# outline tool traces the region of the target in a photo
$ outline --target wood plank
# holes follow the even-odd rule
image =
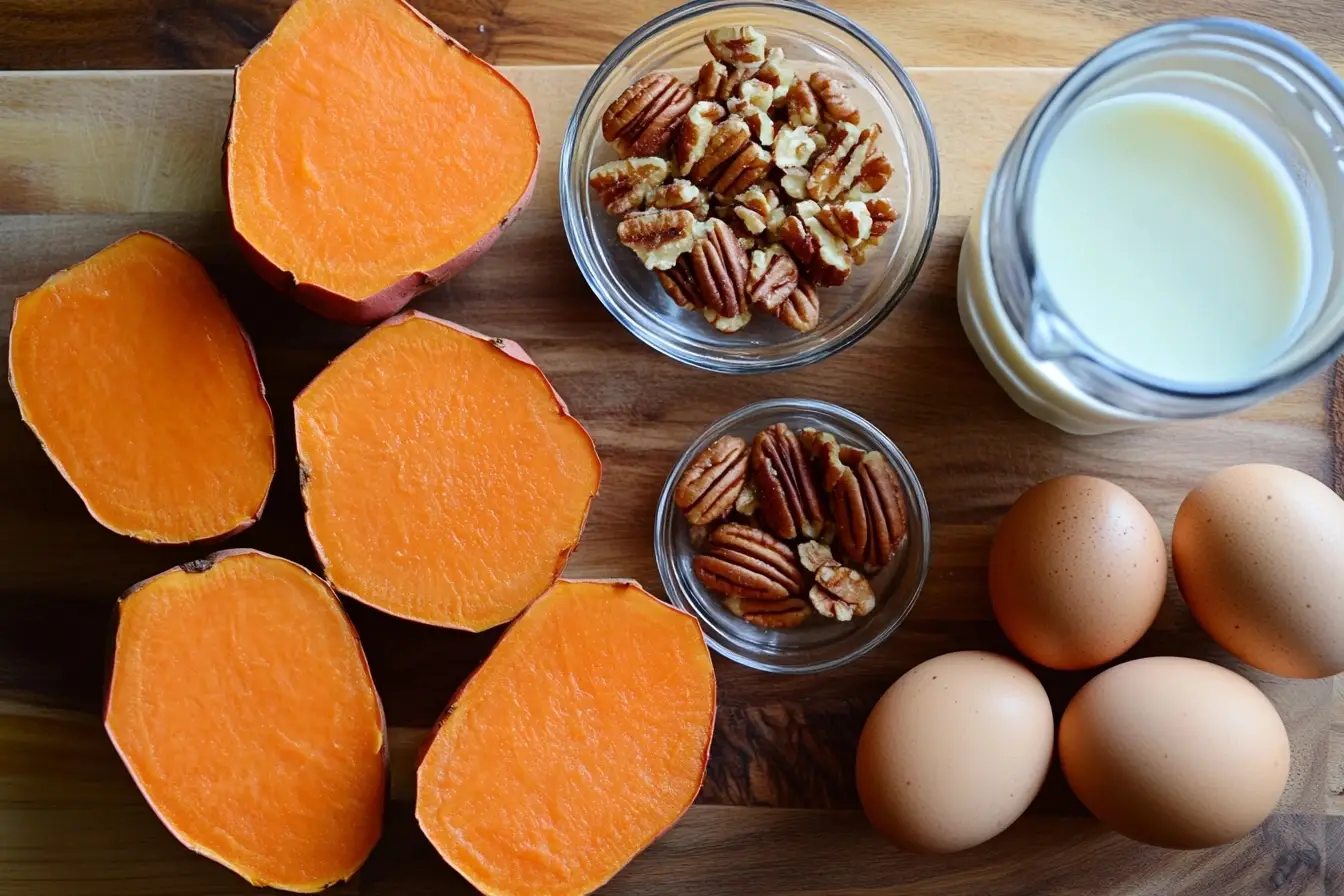
[[[1344,6],[1324,0],[1001,0],[904,0],[899,4],[867,0],[830,0],[829,6],[861,23],[889,46],[905,64],[915,66],[1071,66],[1106,43],[1159,19],[1212,15],[1250,17],[1284,30],[1311,44],[1332,66],[1344,65]],[[231,68],[273,27],[290,0],[214,0],[208,3],[184,3],[177,0],[7,0],[0,8],[0,69]],[[500,64],[596,64],[631,31],[676,4],[665,0],[511,0],[416,0],[415,5],[475,52]]]
[[[890,642],[850,667],[814,677],[774,677],[718,661],[722,707],[707,786],[700,808],[616,881],[614,892],[667,892],[673,878],[688,892],[822,892],[839,885],[882,892],[1165,893],[1179,880],[1184,892],[1325,892],[1335,825],[1323,816],[1344,807],[1326,792],[1343,778],[1344,730],[1330,682],[1284,682],[1253,674],[1285,716],[1294,744],[1294,776],[1279,813],[1258,835],[1226,849],[1191,855],[1146,850],[1106,833],[1085,817],[1056,772],[1026,820],[1006,839],[953,860],[921,860],[883,849],[853,811],[852,757],[858,730],[877,695],[900,673],[931,655],[966,647],[1008,648],[991,619],[984,590],[984,563],[994,523],[1023,488],[1046,476],[1076,469],[1110,477],[1137,493],[1167,529],[1182,495],[1204,472],[1243,460],[1275,460],[1327,479],[1333,466],[1326,377],[1238,417],[1094,439],[1071,438],[1025,417],[1000,393],[964,342],[952,300],[958,243],[996,157],[1025,112],[1062,73],[1049,70],[920,70],[914,75],[939,129],[946,188],[936,245],[915,289],[897,312],[855,348],[810,369],[765,377],[727,378],[688,369],[660,357],[622,330],[587,290],[568,256],[556,204],[558,138],[587,69],[560,67],[510,71],[536,104],[546,150],[533,205],[484,260],[416,306],[524,343],[595,436],[607,474],[582,546],[568,569],[573,575],[632,576],[660,592],[648,533],[661,480],[687,442],[717,417],[755,399],[791,395],[837,399],[876,422],[901,445],[922,477],[933,511],[935,558],[927,589],[906,625]],[[115,892],[132,880],[136,892],[233,892],[238,884],[177,847],[141,803],[98,732],[103,640],[113,599],[130,583],[201,551],[138,546],[94,524],[24,429],[7,392],[0,395],[0,636],[0,825],[34,831],[8,854],[0,844],[0,881],[23,880],[28,892]],[[291,399],[315,372],[362,331],[319,320],[269,291],[244,267],[226,234],[216,173],[230,87],[227,72],[0,76],[0,312],[44,277],[138,226],[160,230],[200,255],[252,334],[276,415],[281,458],[293,455]],[[394,729],[393,803],[387,838],[350,892],[426,892],[461,887],[413,829],[407,806],[413,749],[454,688],[487,652],[494,637],[433,630],[350,605]],[[293,468],[282,463],[265,517],[231,545],[256,546],[312,565]],[[1184,653],[1229,661],[1194,625],[1172,585],[1159,621],[1136,653]],[[1057,711],[1085,678],[1079,675],[1045,675]],[[89,807],[74,782],[112,794],[106,807]],[[1333,709],[1339,750],[1326,752]]]

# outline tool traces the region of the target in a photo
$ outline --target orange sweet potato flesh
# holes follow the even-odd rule
[[[238,69],[225,160],[226,194],[235,232],[251,262],[266,279],[318,312],[342,321],[361,323],[380,320],[400,309],[416,294],[448,278],[483,253],[529,200],[539,157],[539,136],[529,102],[504,76],[437,29],[402,0],[296,0],[273,32]]]
[[[561,581],[520,616],[451,704],[424,751],[417,773],[416,816],[424,833],[447,862],[485,894],[583,894],[600,887],[687,810],[702,784],[715,716],[715,677],[699,625],[694,619],[652,597],[632,582]]]
[[[369,332],[314,379],[295,401],[296,438],[310,535],[330,581],[339,591],[394,615],[439,626],[481,631],[512,619],[555,581],[579,538],[600,478],[600,464],[592,442],[538,369],[515,343],[490,338],[414,311],[395,317]]]
[[[385,722],[357,636],[334,594],[322,580],[295,563],[255,551],[228,551],[149,579],[132,589],[120,602],[105,725],[113,743],[151,806],[181,843],[225,865],[254,884],[312,893],[356,873],[380,836],[386,769]]]
[[[111,530],[148,542],[183,543],[226,536],[252,525],[262,511],[275,469],[274,428],[250,342],[201,265],[189,254],[161,236],[135,233],[51,278],[15,303],[9,346],[9,378],[22,415],[56,466],[84,501],[94,518]]]

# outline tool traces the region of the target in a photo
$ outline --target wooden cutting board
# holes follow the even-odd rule
[[[684,446],[717,417],[759,398],[799,395],[839,401],[878,424],[902,447],[923,479],[933,516],[934,560],[925,593],[903,628],[884,646],[847,668],[809,677],[773,677],[718,660],[721,704],[709,773],[699,806],[609,885],[612,893],[1114,894],[1344,893],[1344,718],[1331,681],[1287,682],[1248,672],[1278,705],[1292,734],[1294,775],[1277,814],[1260,831],[1226,848],[1186,854],[1142,847],[1106,831],[1073,800],[1056,771],[1025,820],[987,846],[945,859],[909,856],[884,846],[858,813],[851,771],[856,738],[869,708],[898,674],[932,655],[959,648],[1008,649],[988,610],[983,570],[994,523],[1020,491],[1048,476],[1077,470],[1112,478],[1140,496],[1167,531],[1183,493],[1214,468],[1252,460],[1281,462],[1332,482],[1340,448],[1331,441],[1331,378],[1320,377],[1274,402],[1232,418],[1099,438],[1072,438],[1027,418],[1003,396],[977,362],[957,326],[954,298],[956,254],[969,217],[1000,151],[1031,105],[1063,72],[1052,69],[922,69],[913,74],[937,125],[943,168],[942,214],[933,250],[912,294],[876,331],[842,355],[801,371],[746,379],[698,372],[662,358],[627,334],[588,291],[568,254],[557,208],[557,157],[563,126],[589,68],[525,67],[508,71],[535,104],[546,150],[532,207],[479,263],[416,307],[525,344],[593,434],[605,463],[604,482],[581,547],[568,568],[573,575],[634,577],[661,594],[650,543],[657,490]],[[242,880],[177,845],[140,798],[103,735],[99,720],[106,630],[114,599],[129,584],[205,551],[136,545],[97,526],[42,454],[6,391],[0,395],[0,825],[0,893],[251,893]],[[227,235],[219,185],[219,155],[232,84],[227,72],[0,74],[0,312],[50,274],[138,227],[161,231],[202,257],[252,334],[276,417],[282,459],[293,455],[291,399],[309,378],[362,331],[320,320],[270,292],[245,268]],[[400,621],[350,603],[392,726],[393,780],[385,838],[360,876],[332,893],[466,892],[469,888],[437,858],[414,824],[410,805],[413,749],[461,680],[486,655],[495,637],[443,631]],[[264,519],[230,545],[258,547],[312,565],[293,464],[281,464]],[[1158,622],[1136,653],[1183,653],[1231,663],[1195,626],[1172,586]],[[1059,712],[1085,675],[1045,675]]]

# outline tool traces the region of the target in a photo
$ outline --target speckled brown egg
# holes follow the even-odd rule
[[[1009,639],[1024,654],[1044,666],[1067,670],[1091,668],[1111,661],[1131,648],[1152,624],[1161,606],[1167,583],[1167,558],[1162,535],[1152,516],[1132,494],[1112,482],[1090,476],[1070,475],[1042,482],[1027,491],[1012,506],[996,531],[989,562],[989,591],[994,614]]]
[[[859,795],[868,820],[887,838],[901,848],[922,853],[950,853],[978,845],[1005,830],[1026,810],[1044,781],[1053,750],[1053,714],[1044,688],[1030,671],[1016,661],[994,653],[967,650],[936,657],[913,668],[891,686],[868,717],[859,742],[856,775]]]
[[[1149,657],[1120,664],[1099,674],[1080,690],[1061,717],[1059,744],[1061,766],[1073,791],[1092,813],[1124,835],[1149,844],[1170,848],[1205,848],[1233,841],[1257,827],[1275,808],[1287,784],[1290,764],[1289,736],[1273,704],[1249,681],[1221,666],[1185,657]]]
[[[1272,464],[1234,466],[1211,475],[1187,496],[1177,515],[1173,531],[1173,560],[1179,587],[1196,620],[1220,645],[1249,664],[1277,675],[1302,678],[1326,677],[1344,671],[1344,503],[1330,488],[1305,473]]]

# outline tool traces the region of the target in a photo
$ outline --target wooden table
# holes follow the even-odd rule
[[[895,677],[919,661],[954,648],[1007,649],[987,610],[983,564],[995,520],[1028,484],[1066,470],[1107,475],[1138,493],[1168,532],[1178,501],[1201,473],[1238,461],[1277,459],[1344,487],[1344,416],[1333,404],[1340,375],[1321,376],[1281,399],[1234,418],[1099,439],[1068,438],[1024,417],[998,392],[963,341],[952,302],[957,244],[996,155],[1032,101],[1062,73],[1024,67],[1070,65],[1104,42],[1165,15],[1248,14],[1302,37],[1337,67],[1344,66],[1344,5],[1324,0],[1281,2],[1174,0],[912,0],[879,4],[836,0],[912,66],[942,139],[944,208],[930,261],[904,305],[856,348],[813,368],[772,377],[728,378],[686,370],[628,337],[584,287],[566,252],[553,195],[559,132],[586,69],[510,70],[536,103],[547,150],[533,207],[482,262],[417,306],[525,344],[593,433],[605,462],[604,484],[573,574],[634,576],[659,592],[648,536],[657,489],[683,446],[716,417],[757,398],[794,394],[840,400],[885,428],[921,473],[933,512],[935,561],[924,597],[898,635],[859,664],[807,679],[771,677],[717,661],[722,703],[708,780],[699,806],[609,885],[615,893],[1093,894],[1344,894],[1344,696],[1332,682],[1287,683],[1252,674],[1284,713],[1294,740],[1294,776],[1279,812],[1258,832],[1224,849],[1185,854],[1141,847],[1104,830],[1073,800],[1056,771],[1025,820],[988,845],[954,857],[918,858],[887,848],[858,813],[851,772],[855,737],[872,702]],[[107,621],[113,600],[129,583],[205,551],[138,546],[99,528],[50,466],[4,391],[0,396],[0,781],[0,894],[251,893],[242,880],[181,848],[153,817],[113,754],[98,723]],[[242,265],[224,233],[214,159],[229,87],[224,73],[0,78],[0,315],[20,292],[134,227],[154,227],[183,242],[206,262],[253,336],[277,419],[281,458],[293,455],[290,398],[359,331],[322,322],[269,293]],[[0,7],[0,69],[217,68],[233,65],[275,23],[285,0],[225,0],[204,4],[149,0],[9,0]],[[350,604],[392,725],[393,783],[385,837],[362,873],[332,893],[394,894],[467,892],[415,828],[409,800],[412,751],[459,681],[485,656],[494,637],[431,630]],[[629,30],[664,8],[657,0],[431,1],[420,7],[474,49],[497,63],[592,65]],[[257,546],[311,565],[293,467],[282,463],[264,519],[230,546]],[[1179,652],[1230,662],[1194,625],[1172,586],[1160,619],[1137,653]],[[1046,675],[1058,712],[1085,676]]]

